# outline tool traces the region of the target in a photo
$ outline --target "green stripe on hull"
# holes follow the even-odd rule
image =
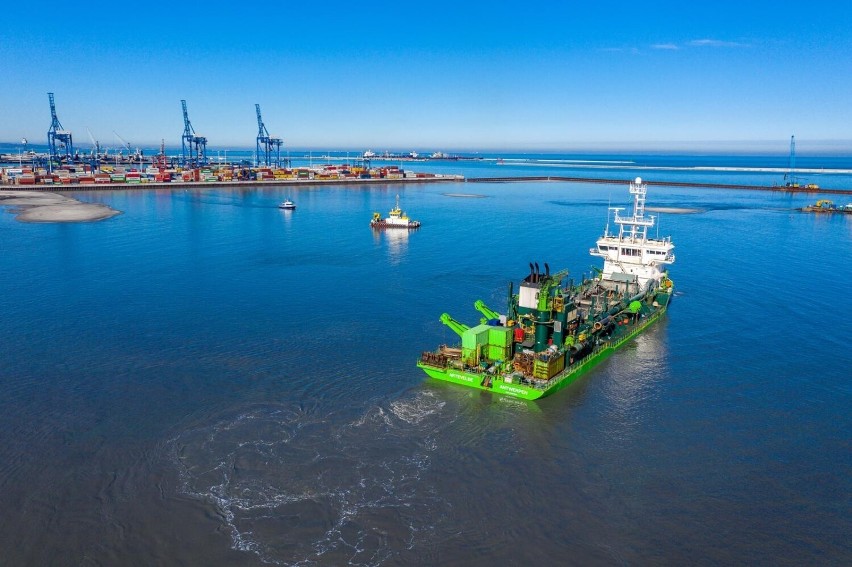
[[[547,388],[541,389],[531,387],[521,384],[509,384],[504,382],[500,376],[492,376],[490,386],[483,385],[483,380],[489,375],[463,371],[452,368],[443,369],[430,366],[418,361],[417,366],[424,370],[430,377],[481,390],[503,394],[523,399],[532,400],[547,396],[566,387],[590,371],[601,362],[609,357],[622,346],[634,338],[659,319],[667,310],[666,304],[628,334],[612,343],[605,343],[585,358],[551,379],[551,383]]]

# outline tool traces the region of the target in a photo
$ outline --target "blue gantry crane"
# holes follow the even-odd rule
[[[259,165],[264,165],[268,167],[275,166],[277,168],[281,166],[280,149],[283,142],[282,138],[271,137],[262,120],[260,106],[255,103],[258,126],[258,134],[256,140],[256,158]]]
[[[63,160],[70,162],[73,158],[74,154],[72,138],[72,133],[64,129],[58,119],[56,112],[54,97],[54,93],[48,93],[51,113],[51,124],[47,134],[48,138],[49,154],[49,164],[55,162],[60,165]]]
[[[798,180],[794,174],[795,170],[796,157],[795,152],[795,137],[793,134],[790,141],[790,150],[788,166],[788,173],[784,174],[785,186],[795,188],[799,186]]]
[[[188,116],[187,106],[185,100],[181,100],[183,113],[184,125],[184,131],[182,137],[182,166],[187,167],[195,167],[207,165],[208,161],[206,154],[206,149],[207,141],[206,137],[196,135]]]

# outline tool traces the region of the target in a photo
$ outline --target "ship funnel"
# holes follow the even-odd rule
[[[535,278],[534,277],[535,273],[533,263],[531,262],[529,263],[530,273],[530,279],[531,283]]]
[[[538,282],[540,278],[540,269],[538,264],[536,261],[535,266],[536,282]]]
[[[550,269],[548,263],[544,263],[545,269],[545,274],[548,278],[550,275]]]

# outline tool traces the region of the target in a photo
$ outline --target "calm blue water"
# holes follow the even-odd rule
[[[699,209],[693,214],[662,214],[660,233],[673,235],[678,261],[670,268],[679,292],[665,320],[569,389],[533,404],[429,381],[413,364],[421,351],[456,337],[437,321],[442,312],[476,323],[475,299],[502,310],[508,282],[525,276],[530,260],[570,269],[577,278],[597,263],[587,252],[604,226],[607,204],[628,204],[627,179],[669,175],[660,171],[602,169],[601,176],[624,176],[624,186],[551,183],[393,185],[97,192],[75,194],[82,200],[104,202],[124,213],[99,224],[22,224],[0,211],[0,508],[0,549],[7,564],[84,564],[310,565],[684,563],[849,564],[852,560],[852,485],[849,284],[852,279],[852,217],[805,215],[793,210],[818,198],[761,192],[650,188],[649,206]],[[566,175],[551,164],[509,166],[486,162],[404,164],[404,168],[481,175]],[[367,224],[372,212],[389,210],[396,196],[424,228],[410,234],[372,233]],[[778,179],[778,173],[675,171],[700,180]],[[674,156],[657,164],[714,163],[710,158]],[[299,205],[293,213],[276,208],[288,196]]]

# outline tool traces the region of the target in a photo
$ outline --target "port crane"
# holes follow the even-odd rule
[[[184,131],[182,137],[182,156],[181,163],[183,166],[196,167],[208,164],[206,153],[207,138],[205,137],[196,135],[188,116],[186,100],[181,99],[184,123]]]
[[[125,140],[114,130],[113,129],[113,133],[129,152],[131,151],[131,145]]]
[[[790,146],[789,167],[789,171],[784,176],[785,183],[784,187],[788,189],[801,189],[813,191],[819,189],[818,185],[814,183],[808,183],[804,185],[800,182],[804,179],[794,175],[796,162],[795,139],[795,136],[791,136]]]
[[[113,133],[124,146],[128,152],[128,157],[131,157],[132,148],[130,143],[123,138],[113,129]],[[142,159],[143,153],[138,147],[132,155],[132,159]]]
[[[271,137],[262,120],[260,106],[255,103],[258,126],[258,134],[256,140],[256,159],[259,165],[280,167],[281,163],[280,154],[280,149],[283,142],[282,138]],[[273,147],[274,149],[274,157],[273,154]]]
[[[97,168],[100,162],[101,156],[102,158],[99,143],[94,137],[92,133],[88,127],[86,129],[89,137],[92,143],[92,148],[90,158],[90,162],[93,169]]]
[[[165,152],[165,144],[164,139],[161,139],[160,150],[159,154],[155,156],[151,165],[163,168],[167,168],[169,164],[168,163],[168,159]]]
[[[798,180],[794,177],[795,163],[795,136],[793,135],[790,142],[789,169],[788,173],[784,177],[787,187],[798,187],[799,185]]]
[[[49,154],[49,164],[55,162],[59,164],[64,160],[70,162],[73,158],[74,154],[72,138],[72,133],[64,129],[58,119],[56,112],[54,97],[54,93],[48,93],[51,113],[51,124],[47,134],[48,138]]]

